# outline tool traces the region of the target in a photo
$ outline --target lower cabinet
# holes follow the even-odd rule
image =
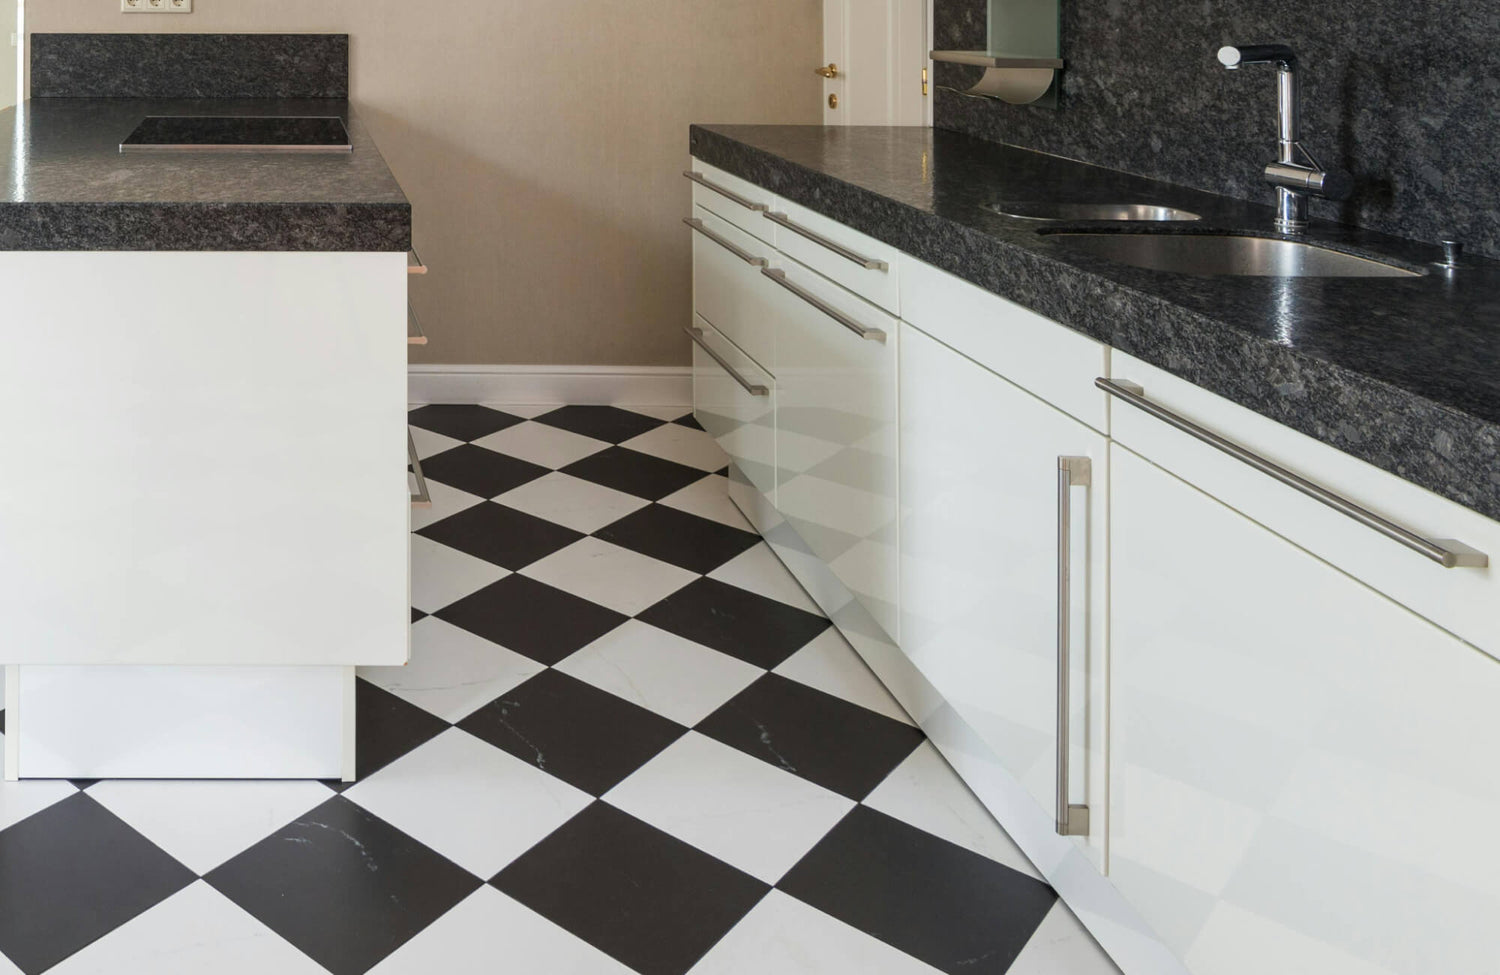
[[[1500,819],[1500,663],[1117,443],[1111,447],[1111,742],[1109,878],[1194,975],[1379,975],[1480,975],[1500,967],[1500,846],[1494,826]]]
[[[1069,818],[1094,864],[1102,869],[1107,809],[1105,639],[1107,454],[1105,437],[905,323],[901,338],[901,648],[1010,774],[1054,823],[1059,809],[1059,660],[1067,659],[1067,805],[1088,807]],[[1060,585],[1070,611],[1063,627],[1058,613]]]
[[[758,504],[753,495],[758,493],[775,505],[776,486],[775,437],[776,395],[773,378],[703,318],[695,315],[691,335],[693,342],[693,410],[701,426],[718,442],[732,461],[730,491],[742,508],[748,509]]]

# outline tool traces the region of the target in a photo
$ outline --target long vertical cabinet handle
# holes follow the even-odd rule
[[[1058,459],[1057,482],[1057,681],[1056,756],[1056,832],[1065,836],[1080,836],[1089,834],[1089,809],[1087,805],[1071,804],[1069,792],[1070,695],[1071,551],[1071,488],[1090,486],[1092,461],[1087,457],[1061,455]]]
[[[412,434],[408,428],[409,461],[418,488],[410,497],[410,501],[413,506],[426,507],[431,505],[431,497]]]

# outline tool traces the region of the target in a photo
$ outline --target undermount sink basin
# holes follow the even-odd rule
[[[1003,202],[989,205],[989,209],[1002,215],[1026,219],[1057,221],[1192,221],[1200,219],[1197,213],[1160,205],[1135,203],[1103,203]]]
[[[1067,247],[1124,264],[1152,270],[1207,276],[1322,277],[1417,277],[1419,273],[1402,267],[1304,242],[1252,236],[1195,234],[1043,232]]]

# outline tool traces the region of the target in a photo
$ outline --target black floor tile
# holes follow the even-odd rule
[[[780,881],[777,888],[951,975],[1003,975],[1054,904],[1056,896],[1049,885],[864,806],[857,806]]]
[[[704,471],[621,447],[616,446],[605,449],[562,468],[564,473],[649,500],[656,501],[705,477]]]
[[[674,423],[702,431],[703,428],[693,413],[689,412],[673,421]]]
[[[418,530],[417,534],[507,569],[518,570],[571,544],[584,536],[572,529],[494,502],[486,502],[472,506]]]
[[[408,422],[421,428],[457,439],[467,441],[475,440],[525,421],[521,418],[489,408],[475,405],[428,405],[408,412]]]
[[[651,504],[594,533],[598,538],[701,574],[710,572],[757,544],[761,538],[756,534],[659,504]]]
[[[424,477],[483,498],[492,498],[548,473],[550,469],[511,456],[470,444],[464,444],[429,457],[422,462]]]
[[[643,621],[767,669],[774,668],[830,626],[823,617],[715,580],[702,577],[637,615]]]
[[[451,727],[447,722],[363,679],[356,679],[356,781],[361,781]],[[330,781],[325,783],[340,793],[353,786],[355,782]]]
[[[617,444],[663,425],[663,421],[631,411],[610,406],[596,406],[576,405],[562,407],[535,418],[536,422],[543,423],[606,442]]]
[[[552,665],[628,620],[625,615],[518,574],[512,574],[434,613],[439,618],[546,665]]]
[[[0,952],[28,975],[42,972],[191,884],[196,875],[85,794],[75,794],[0,832]]]
[[[781,676],[767,673],[698,724],[697,731],[854,800],[863,799],[924,740],[919,729]]]
[[[682,975],[761,900],[768,885],[602,802],[597,801],[503,870],[491,883],[497,888],[644,975]]]
[[[361,975],[481,886],[483,881],[341,796],[336,796],[209,873],[205,878],[216,889],[336,975]]]
[[[458,727],[597,797],[652,759],[688,729],[658,714],[554,670],[547,669],[461,720]]]

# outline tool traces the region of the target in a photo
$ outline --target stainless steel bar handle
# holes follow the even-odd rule
[[[429,506],[431,502],[430,492],[425,478],[410,429],[408,427],[408,443],[409,461],[417,486],[417,490],[409,496],[411,504],[417,506]]]
[[[1112,396],[1229,455],[1281,483],[1336,510],[1369,528],[1446,568],[1462,567],[1483,568],[1490,564],[1486,554],[1453,539],[1428,539],[1306,479],[1146,398],[1140,386],[1124,381],[1098,377],[1094,384]]]
[[[694,182],[703,186],[741,206],[754,211],[761,212],[768,210],[768,205],[755,202],[741,195],[714,183],[705,178],[702,173],[694,171],[684,171],[682,175]]]
[[[408,301],[408,345],[425,345],[429,342],[413,306]]]
[[[794,284],[786,278],[785,272],[779,269],[765,268],[760,272],[773,281],[837,322],[861,338],[885,343],[887,336],[883,329],[864,326],[826,303],[811,293]]]
[[[707,228],[699,218],[683,218],[684,223],[700,234],[727,250],[742,261],[753,266],[765,268],[768,263],[766,259],[758,257],[737,246],[726,238]]]
[[[770,393],[768,387],[760,384],[752,384],[736,371],[728,362],[706,343],[702,330],[689,327],[684,327],[683,331],[712,359],[744,389],[752,396],[766,396]]]
[[[1091,479],[1091,459],[1083,456],[1059,456],[1058,460],[1057,481],[1057,602],[1056,803],[1056,831],[1061,836],[1087,836],[1089,829],[1089,809],[1087,805],[1071,804],[1069,793],[1071,596],[1071,488],[1089,486]]]
[[[428,268],[421,260],[414,247],[408,250],[408,258],[407,273],[410,275],[424,275],[428,272]]]
[[[795,223],[784,214],[773,212],[764,212],[763,216],[775,223],[786,228],[867,269],[888,270],[888,264],[884,261],[868,258],[810,230]]]

